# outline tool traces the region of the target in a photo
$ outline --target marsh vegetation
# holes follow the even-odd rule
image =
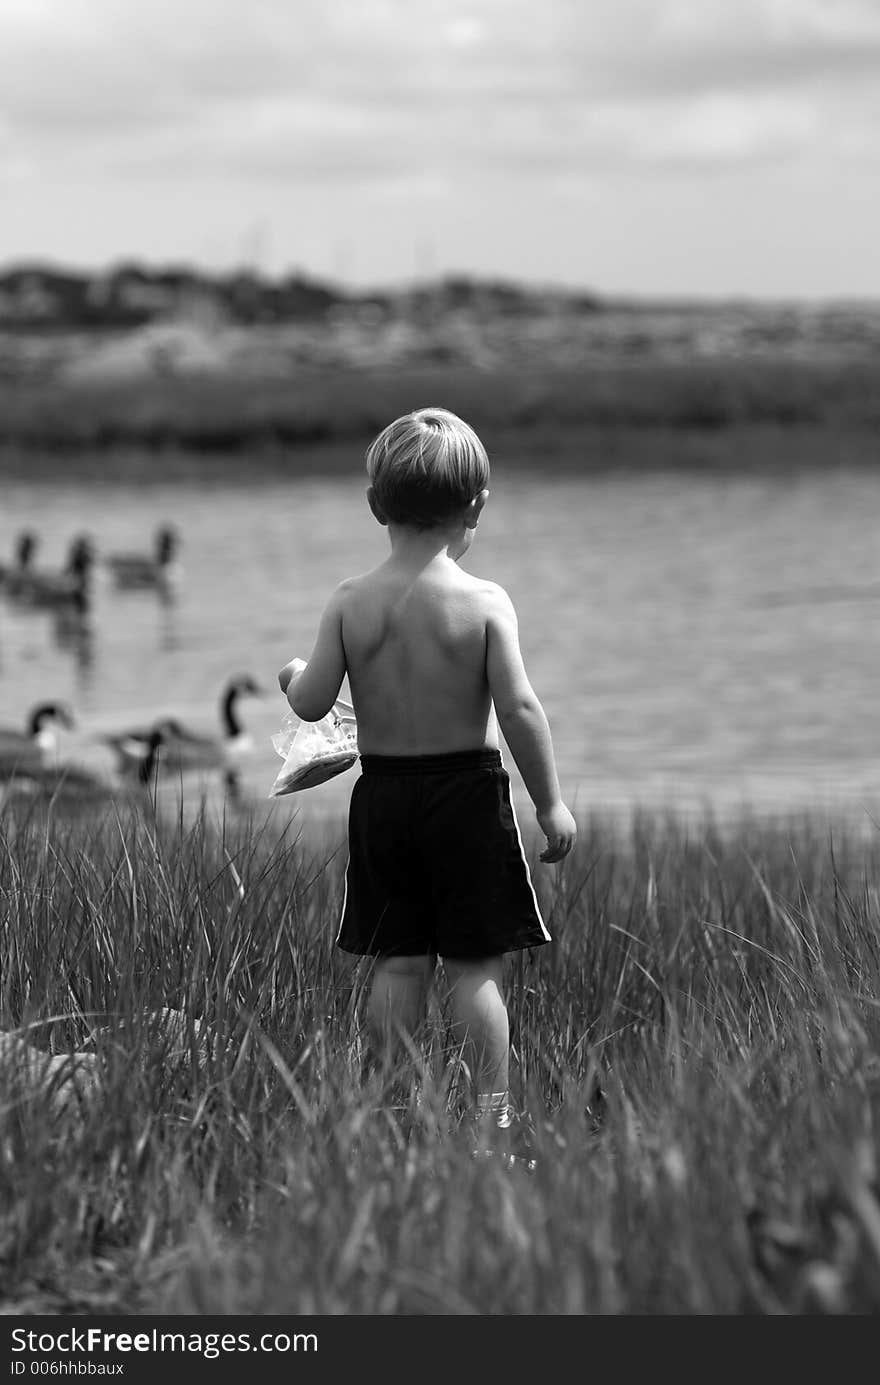
[[[587,817],[571,858],[538,881],[555,944],[508,962],[516,1105],[532,1118],[535,1173],[472,1160],[465,1113],[465,1075],[446,1031],[441,992],[408,1060],[386,1070],[372,1062],[363,1022],[364,968],[333,951],[343,860],[264,817],[225,823],[204,812],[189,820],[140,808],[73,818],[38,806],[2,817],[0,888],[2,899],[1,1027],[46,1053],[90,1055],[91,1083],[74,1088],[63,1064],[47,1082],[29,1084],[6,1063],[0,1155],[0,1288],[7,1313],[390,1314],[853,1313],[880,1309],[880,1249],[876,1125],[880,1109],[880,902],[877,835],[825,828],[807,819],[682,827],[673,818],[636,816],[627,830]]]

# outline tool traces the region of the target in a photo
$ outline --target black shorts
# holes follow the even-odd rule
[[[497,749],[411,757],[361,755],[362,773],[353,786],[349,812],[349,857],[342,917],[336,943],[345,952],[379,956],[438,955],[453,958],[479,958],[550,942],[532,886],[511,801],[509,779]]]

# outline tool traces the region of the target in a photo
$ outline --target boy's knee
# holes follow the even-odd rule
[[[474,995],[484,988],[496,990],[499,995],[503,995],[503,959],[499,957],[460,960],[444,959],[444,968],[450,992],[466,993]]]
[[[411,1030],[421,1018],[432,979],[435,960],[428,955],[380,958],[375,965],[368,999],[368,1015],[373,1027],[385,1033],[389,1027],[400,1025]]]
[[[433,974],[435,962],[433,957],[420,954],[397,956],[383,958],[376,963],[374,970],[374,977],[390,977],[427,982]]]
[[[446,974],[450,1004],[454,1023],[458,1026],[506,1024],[507,1013],[502,983],[500,959],[489,959],[485,961],[446,964]]]

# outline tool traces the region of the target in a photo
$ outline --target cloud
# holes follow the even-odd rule
[[[635,88],[652,95],[678,88],[689,90],[736,86],[744,90],[849,74],[857,78],[880,71],[880,11],[873,0],[737,0],[733,5],[724,0],[641,0],[595,0],[579,9],[575,0],[563,0],[567,7],[566,50],[571,62],[580,64],[591,80],[603,80],[618,93]]]
[[[638,163],[700,165],[723,167],[745,163],[774,161],[806,146],[817,128],[817,113],[809,103],[798,98],[765,94],[749,99],[733,93],[713,92],[674,102],[608,105],[591,113],[593,126],[619,156]]]
[[[581,173],[610,166],[711,168],[788,159],[815,148],[842,148],[850,158],[872,158],[880,57],[880,7],[869,0],[584,0],[358,0],[153,0],[149,6],[121,5],[116,0],[4,0],[0,12],[0,119],[7,161],[40,168],[62,160],[82,167],[175,173],[232,170],[260,179],[293,173],[309,179],[383,179],[410,169],[443,176],[460,168]]]

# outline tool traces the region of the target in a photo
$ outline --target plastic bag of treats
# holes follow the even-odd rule
[[[285,715],[280,731],[271,738],[273,746],[284,762],[270,790],[269,797],[276,797],[314,787],[350,768],[358,758],[356,722],[352,705],[339,698],[330,713],[318,722],[301,722],[291,710]]]

